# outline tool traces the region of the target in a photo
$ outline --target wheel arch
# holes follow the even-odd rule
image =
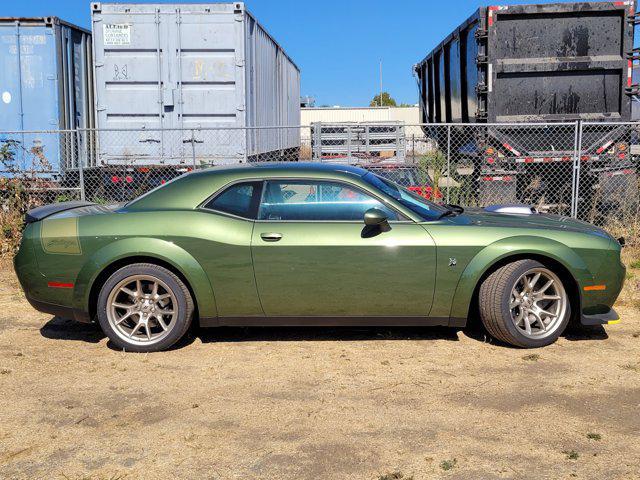
[[[166,268],[180,278],[188,288],[193,298],[196,314],[208,317],[216,317],[217,313],[214,295],[209,279],[204,270],[193,256],[183,249],[174,244],[163,240],[147,238],[143,239],[130,238],[114,242],[104,247],[93,254],[84,265],[79,274],[75,284],[73,301],[74,307],[89,313],[90,318],[94,318],[96,307],[96,302],[100,289],[109,276],[122,267],[134,263],[152,263]],[[140,240],[144,240],[144,248],[141,248]]]
[[[571,248],[554,240],[531,237],[521,238],[515,243],[523,246],[514,248],[514,238],[497,242],[486,247],[477,254],[468,264],[461,276],[455,291],[451,307],[450,318],[471,320],[477,308],[479,288],[483,281],[492,273],[499,268],[514,261],[525,259],[537,260],[557,273],[565,283],[568,290],[573,320],[579,313],[582,302],[581,285],[588,283],[592,276],[585,263]]]

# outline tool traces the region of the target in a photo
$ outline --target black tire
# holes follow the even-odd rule
[[[525,259],[506,264],[489,275],[480,286],[478,300],[480,317],[484,326],[490,335],[496,339],[514,346],[525,348],[538,348],[554,343],[567,327],[571,316],[570,303],[560,276],[548,267],[535,260]],[[540,268],[549,270],[557,276],[565,296],[564,304],[565,308],[563,316],[554,326],[554,331],[544,338],[531,338],[522,333],[515,325],[509,306],[512,289],[521,276],[531,270]]]
[[[133,352],[153,352],[168,349],[183,337],[191,324],[194,311],[194,303],[188,288],[181,279],[168,269],[154,264],[146,263],[136,263],[120,268],[109,277],[100,290],[97,307],[97,318],[103,331],[118,349]],[[128,341],[119,334],[109,320],[107,311],[109,295],[119,284],[132,276],[146,276],[156,278],[166,286],[165,290],[172,293],[177,305],[173,306],[175,314],[171,320],[171,327],[164,337],[150,344]]]

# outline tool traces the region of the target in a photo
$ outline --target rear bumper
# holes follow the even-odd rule
[[[613,323],[617,323],[619,316],[615,310],[612,307],[608,312],[600,314],[589,315],[581,314],[581,323],[584,325],[603,325]]]
[[[91,323],[91,318],[86,312],[70,307],[44,302],[32,298],[27,295],[25,296],[32,307],[41,312],[67,319],[75,320],[84,323]]]

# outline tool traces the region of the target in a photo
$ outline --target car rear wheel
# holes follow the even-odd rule
[[[101,289],[98,300],[98,320],[103,331],[117,347],[127,351],[140,352],[159,351],[168,348],[184,336],[191,322],[194,306],[189,290],[181,279],[167,269],[153,264],[138,263],[126,266],[118,270],[110,276]]]
[[[553,271],[539,262],[532,260],[520,260],[506,265],[498,269],[486,278],[480,287],[479,296],[480,317],[487,331],[495,338],[515,346],[530,348],[545,346],[554,342],[566,328],[570,317],[570,304],[565,287],[560,277]]]

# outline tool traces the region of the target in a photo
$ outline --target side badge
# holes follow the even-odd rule
[[[457,265],[457,261],[456,258],[452,257],[450,257],[449,260],[449,266],[452,267],[456,266]]]

